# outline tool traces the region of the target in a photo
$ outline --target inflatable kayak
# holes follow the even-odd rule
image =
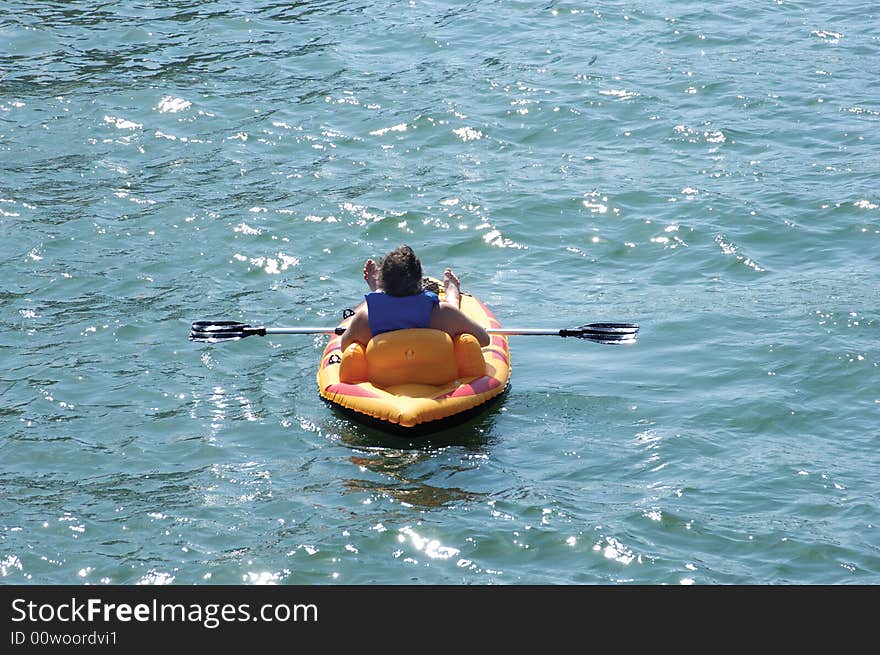
[[[503,335],[492,333],[490,345],[481,348],[473,335],[464,334],[454,339],[444,332],[431,329],[404,329],[377,335],[365,346],[353,343],[343,353],[340,334],[332,336],[324,350],[316,373],[320,396],[332,406],[359,421],[394,433],[419,434],[449,427],[464,421],[483,411],[507,390],[511,371],[508,338]],[[481,301],[462,291],[460,309],[485,328],[501,328],[495,316]],[[444,300],[444,295],[438,280],[426,277],[426,284]],[[344,329],[351,320],[352,312],[338,326]]]

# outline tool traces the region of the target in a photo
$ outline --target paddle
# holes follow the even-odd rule
[[[341,335],[345,329],[341,327],[274,327],[252,326],[244,323],[231,321],[197,321],[192,323],[189,339],[193,341],[214,343],[241,339],[251,336],[263,336],[275,334],[332,334]],[[486,328],[488,334],[509,335],[521,335],[573,337],[604,344],[630,344],[635,342],[639,326],[633,323],[594,323],[570,329],[524,329]]]

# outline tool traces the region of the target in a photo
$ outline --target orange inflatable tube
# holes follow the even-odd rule
[[[405,329],[375,336],[366,347],[354,343],[342,353],[340,336],[333,336],[324,349],[317,372],[317,381],[320,395],[325,401],[356,419],[396,433],[419,433],[448,427],[472,417],[508,389],[511,371],[509,344],[506,336],[492,334],[490,345],[481,348],[473,336],[465,334],[453,339],[444,332],[430,329]],[[461,293],[461,310],[486,328],[500,328],[499,324],[492,312],[471,294]],[[346,327],[351,318],[342,321],[341,326]]]

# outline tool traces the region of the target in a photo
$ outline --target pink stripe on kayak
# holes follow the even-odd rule
[[[328,385],[325,389],[325,393],[331,393],[351,397],[374,398],[383,398],[381,394],[374,392],[367,388],[356,384],[340,383]]]
[[[472,297],[486,316],[490,321],[494,321],[495,317],[493,313],[483,302],[483,301],[478,298],[472,296]]]
[[[463,384],[453,391],[443,395],[435,397],[434,400],[443,400],[441,399],[480,395],[497,388],[501,385],[501,381],[495,378],[485,376],[475,380],[469,384]]]
[[[494,334],[490,336],[492,346],[499,348],[503,350],[507,350],[508,348],[507,342],[506,342],[504,337]]]
[[[501,352],[494,350],[488,350],[488,354],[503,362],[504,364],[509,366],[509,358],[507,354],[503,352]]]

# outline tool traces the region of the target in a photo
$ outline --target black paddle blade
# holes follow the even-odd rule
[[[247,324],[233,321],[197,321],[192,323],[189,340],[193,341],[213,343],[224,341],[238,340],[252,335],[265,336],[266,332],[264,327],[253,327]]]
[[[638,324],[630,323],[594,323],[585,325],[573,330],[563,330],[560,336],[571,336],[596,342],[606,344],[615,344],[619,345],[635,343],[639,328]]]

